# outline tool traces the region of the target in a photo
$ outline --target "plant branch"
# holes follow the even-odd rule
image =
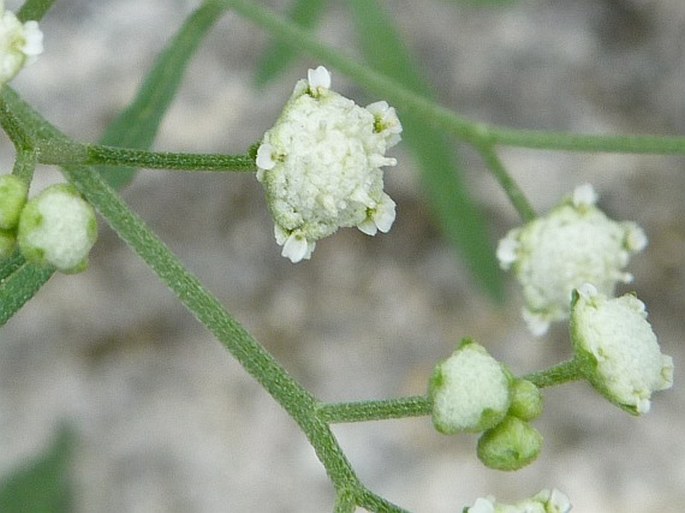
[[[540,388],[554,386],[573,381],[584,379],[581,369],[580,363],[576,359],[572,359],[560,363],[547,369],[531,373],[522,377],[531,382]]]
[[[40,147],[39,162],[43,164],[62,165],[90,165],[120,167],[196,171],[255,171],[255,160],[248,155],[196,154],[185,153],[155,152],[143,150],[91,144],[87,145],[60,144],[54,145],[47,144]]]
[[[329,403],[318,406],[318,416],[329,423],[341,423],[393,419],[429,415],[431,411],[431,402],[426,396],[414,396],[396,399],[339,403]]]
[[[524,222],[532,221],[536,216],[536,213],[520,188],[513,178],[507,171],[492,145],[477,145],[476,147],[484,160],[486,165],[490,169],[504,191]]]
[[[400,112],[412,112],[434,126],[438,127],[467,142],[477,145],[502,145],[538,149],[585,152],[603,152],[649,154],[685,154],[685,137],[645,136],[617,136],[578,134],[502,128],[472,121],[463,117],[425,97],[397,84],[397,82],[345,56],[338,50],[320,43],[314,35],[283,18],[248,0],[224,0],[227,5],[286,44],[295,46],[349,76],[375,94],[398,106]]]

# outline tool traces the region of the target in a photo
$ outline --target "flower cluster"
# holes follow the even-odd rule
[[[383,167],[396,165],[396,160],[385,156],[385,152],[399,141],[402,128],[394,109],[381,100],[364,108],[330,89],[332,76],[321,66],[308,72],[308,79],[299,81],[274,127],[267,131],[257,151],[256,162],[258,168],[257,177],[264,187],[268,204],[274,220],[276,242],[283,246],[282,255],[295,262],[310,258],[316,241],[334,233],[341,227],[355,227],[369,235],[389,231],[395,218],[395,203],[383,190]]]
[[[499,243],[497,254],[501,267],[506,270],[512,268],[522,287],[526,305],[522,314],[533,334],[541,335],[546,332],[551,322],[568,319],[572,291],[585,283],[591,283],[604,294],[613,295],[617,282],[631,282],[632,276],[624,271],[631,255],[643,249],[647,242],[646,236],[640,227],[631,222],[617,222],[610,219],[595,206],[597,196],[589,183],[576,188],[572,196],[566,199],[548,214],[511,231]]]
[[[571,317],[571,333],[577,359],[582,362],[581,368],[589,382],[610,401],[632,414],[639,415],[649,412],[651,393],[671,388],[673,381],[673,362],[671,357],[661,353],[657,338],[648,322],[644,304],[631,293],[618,298],[610,298],[598,292],[594,286],[587,284],[574,293]]]
[[[498,502],[492,497],[478,498],[471,507],[465,508],[463,513],[567,513],[571,511],[572,507],[568,497],[563,493],[556,489],[549,490],[545,489],[534,496],[514,505],[510,505]]]
[[[14,78],[23,67],[32,63],[43,50],[43,35],[36,21],[28,21],[22,24],[13,12],[5,10],[4,1],[0,0],[0,87]]]
[[[644,414],[650,409],[651,393],[672,387],[673,379],[673,360],[661,352],[657,339],[648,322],[644,304],[631,293],[614,299],[616,283],[632,281],[632,276],[624,271],[631,255],[643,249],[647,243],[646,235],[635,223],[612,221],[595,206],[597,195],[588,183],[575,189],[574,193],[548,214],[510,232],[500,242],[497,254],[503,269],[513,268],[522,287],[526,302],[524,317],[534,334],[544,334],[551,321],[570,318],[570,329],[577,363],[581,373],[595,388],[614,404],[635,415]]]
[[[509,369],[489,355],[484,347],[466,338],[451,356],[437,365],[429,384],[429,394],[432,404],[432,419],[437,430],[445,434],[473,432],[482,432],[478,445],[477,453],[480,460],[489,467],[501,470],[515,470],[527,465],[536,459],[542,447],[542,435],[529,424],[542,413],[542,397],[537,387],[529,381],[514,378]]]
[[[28,187],[24,181],[13,175],[2,175],[0,179],[0,260],[9,257],[17,246],[27,260],[37,265],[50,266],[64,273],[74,273],[82,271],[87,267],[87,256],[97,237],[97,225],[94,210],[71,185],[62,184],[52,185],[30,200],[27,199]]]

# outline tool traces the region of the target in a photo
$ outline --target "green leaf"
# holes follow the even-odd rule
[[[398,109],[404,129],[403,137],[414,153],[422,170],[422,179],[431,204],[443,230],[449,240],[459,249],[475,277],[493,298],[502,298],[502,277],[495,258],[494,249],[487,237],[487,228],[484,217],[471,198],[463,182],[461,165],[456,156],[454,145],[449,143],[443,132],[431,126],[410,112],[403,113],[400,104]],[[418,72],[418,67],[388,17],[381,9],[375,0],[350,0],[348,4],[352,10],[357,28],[359,40],[368,64],[413,91],[425,95],[431,89]]]
[[[0,512],[5,513],[69,513],[71,509],[71,493],[68,478],[68,467],[73,453],[74,443],[74,433],[67,428],[62,428],[46,451],[11,474],[0,483]]]
[[[23,257],[17,255],[2,265],[2,272],[8,271],[12,272],[0,283],[0,326],[4,325],[26,302],[32,298],[49,279],[54,272],[54,269],[40,267],[29,263],[23,262]]]
[[[17,18],[22,22],[33,20],[38,21],[43,18],[43,17],[52,6],[56,0],[27,0],[17,13]]]
[[[292,61],[297,53],[297,49],[292,46],[283,43],[279,41],[273,41],[265,52],[258,66],[255,81],[258,86],[263,86],[278,76]],[[314,27],[318,21],[327,4],[326,0],[295,0],[288,14],[289,18],[296,24],[305,29],[310,29]]]
[[[210,29],[218,20],[225,9],[224,3],[208,0],[188,18],[180,30],[167,47],[159,56],[144,81],[132,103],[111,123],[100,141],[102,145],[117,146],[138,149],[147,149],[152,145],[164,116],[176,94],[191,58]],[[133,178],[136,172],[133,168],[117,167],[102,167],[98,170],[108,183],[118,189],[124,188]]]

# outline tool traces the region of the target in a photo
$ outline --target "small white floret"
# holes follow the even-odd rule
[[[276,163],[273,157],[274,148],[268,144],[263,144],[259,146],[257,151],[256,164],[260,169],[267,170],[273,169],[275,167]]]
[[[314,91],[319,91],[322,89],[330,89],[331,85],[331,76],[329,71],[325,67],[320,65],[315,69],[308,69],[308,79],[309,87]]]
[[[13,12],[4,10],[4,2],[0,2],[0,86],[13,78],[23,67],[32,63],[43,50],[43,36],[36,21],[29,21],[21,24]]]
[[[572,195],[572,202],[575,207],[588,206],[595,205],[598,199],[598,196],[591,184],[586,183],[575,188]]]

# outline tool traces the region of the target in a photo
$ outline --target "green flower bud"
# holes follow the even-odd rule
[[[477,451],[478,458],[488,467],[500,470],[517,470],[533,462],[538,456],[542,448],[543,440],[542,435],[528,423],[516,417],[508,416],[498,425],[482,434],[478,442]]]
[[[16,228],[22,208],[26,202],[28,193],[28,188],[26,183],[15,175],[2,175],[0,178],[0,230],[11,230]]]
[[[581,362],[581,370],[590,383],[611,402],[635,416],[649,412],[651,393],[670,388],[673,382],[673,362],[671,357],[661,353],[657,338],[648,322],[644,304],[632,294],[610,299],[598,292],[594,286],[587,284],[574,293],[570,328],[577,360]]]
[[[543,398],[540,389],[531,382],[523,379],[516,379],[512,387],[512,402],[508,414],[519,418],[526,421],[531,421],[540,416],[543,410]]]
[[[510,392],[512,377],[509,371],[499,362],[489,355],[483,346],[466,339],[451,356],[436,366],[429,385],[429,394],[432,400],[432,419],[437,430],[445,434],[452,434],[460,432],[479,432],[497,425],[505,416],[511,403]]]
[[[97,225],[94,209],[79,194],[73,186],[64,184],[49,186],[37,196],[28,201],[20,216],[17,236],[19,247],[26,259],[36,264],[53,266],[58,270],[65,273],[81,272],[87,268],[88,254],[97,237]]]

